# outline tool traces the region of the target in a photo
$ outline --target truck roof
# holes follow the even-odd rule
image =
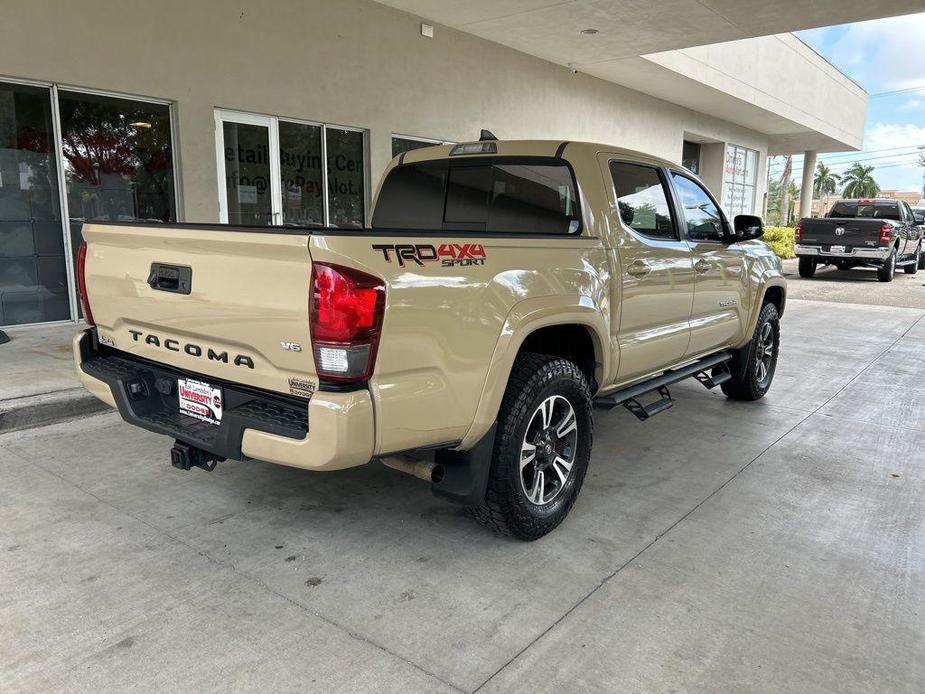
[[[562,156],[567,160],[579,152],[586,156],[595,156],[599,153],[606,153],[624,156],[628,159],[643,161],[659,166],[669,167],[689,171],[678,163],[645,153],[608,144],[579,141],[561,140],[489,140],[495,143],[497,151],[489,154],[472,154],[466,156],[527,156],[550,157]],[[462,145],[474,145],[479,143],[474,141],[420,148],[399,155],[398,160],[402,163],[436,160],[448,158],[455,147]]]

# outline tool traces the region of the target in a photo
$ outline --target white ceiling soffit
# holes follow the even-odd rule
[[[574,64],[579,66],[662,51],[793,31],[810,28],[925,11],[925,0],[782,0],[777,2],[764,0],[496,0],[377,0],[381,3],[563,65]],[[589,28],[599,30],[595,37],[584,36],[579,32]]]

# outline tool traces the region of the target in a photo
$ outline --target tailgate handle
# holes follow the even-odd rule
[[[191,267],[185,266],[170,265],[161,263],[152,263],[148,283],[152,289],[187,295],[191,293],[191,279],[192,271]]]

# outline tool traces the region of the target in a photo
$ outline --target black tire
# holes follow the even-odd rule
[[[920,240],[919,246],[918,269],[925,270],[925,252],[922,251],[922,243]]]
[[[922,262],[921,245],[920,243],[916,248],[915,254],[913,258],[913,262],[904,266],[903,268],[905,273],[911,275],[915,275],[920,267]]]
[[[762,308],[751,340],[748,344],[737,350],[730,366],[733,377],[720,387],[729,399],[752,401],[762,398],[770,388],[776,368],[779,350],[780,332],[778,310],[772,303],[765,303]],[[767,329],[772,337],[769,349],[767,345]],[[758,364],[764,364],[764,374]]]
[[[814,276],[817,266],[817,261],[810,257],[799,257],[799,275],[803,278],[811,278]]]
[[[894,276],[896,267],[896,250],[893,249],[881,267],[877,271],[877,277],[880,282],[891,282]]]
[[[532,353],[521,353],[516,359],[500,409],[485,501],[482,506],[470,507],[470,513],[476,521],[498,533],[529,541],[541,538],[559,525],[570,511],[581,489],[587,469],[592,441],[592,420],[591,391],[587,379],[575,363],[562,358]],[[539,456],[550,453],[544,443],[534,446],[532,462],[522,466],[521,459],[529,456],[527,440],[538,441],[534,436],[537,418],[546,419],[540,408],[551,400],[567,412],[563,399],[571,408],[577,425],[574,435],[557,439],[553,446],[552,456],[565,455],[565,447],[570,447],[571,465],[563,482],[555,465],[550,463],[541,476]],[[545,471],[549,471],[551,490],[558,481],[559,488],[543,503]],[[539,489],[539,504],[529,498],[527,477],[531,480],[532,491]],[[553,412],[550,408],[550,425],[543,431],[549,432],[555,428]]]

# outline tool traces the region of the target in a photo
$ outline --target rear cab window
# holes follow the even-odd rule
[[[872,218],[896,220],[902,220],[903,216],[898,203],[889,201],[885,202],[841,201],[834,204],[827,216],[831,218]]]
[[[388,229],[477,232],[549,235],[579,234],[581,230],[580,207],[573,172],[564,161],[545,158],[503,157],[437,160],[400,165],[391,170],[382,185],[372,220],[373,229]]]

